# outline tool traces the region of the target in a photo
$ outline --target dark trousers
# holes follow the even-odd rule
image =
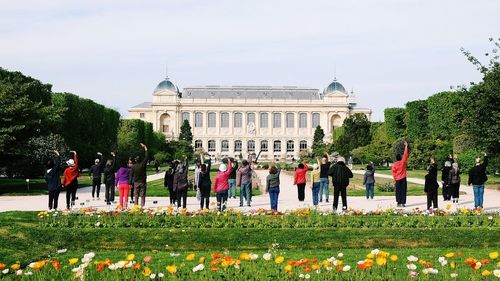
[[[204,209],[204,204],[206,209],[209,209],[209,202],[210,194],[210,190],[200,190],[201,195],[200,206],[201,209]]]
[[[105,185],[105,198],[106,202],[112,202],[114,201],[115,193],[115,187],[113,182],[107,182]]]
[[[431,209],[431,204],[435,210],[436,209],[438,208],[438,193],[436,189],[435,191],[433,191],[427,192],[427,209]]]
[[[71,206],[75,204],[77,187],[78,187],[78,182],[75,178],[70,184],[65,186],[66,190],[66,206],[69,210],[70,206]],[[71,201],[71,205],[70,204]]]
[[[224,211],[226,208],[226,204],[228,197],[228,190],[224,190],[226,191],[221,191],[216,193],[217,205],[219,211]]]
[[[243,200],[244,198],[248,206],[250,206],[251,198],[251,187],[252,183],[250,181],[249,183],[241,184],[240,189],[240,206],[243,206]]]
[[[298,192],[298,199],[300,202],[304,201],[305,197],[305,185],[307,184],[303,183],[301,184],[297,184]]]
[[[406,178],[402,178],[404,179],[396,180],[395,184],[396,200],[398,205],[402,204],[406,204],[407,192],[407,180]]]
[[[333,209],[336,210],[337,210],[338,206],[339,196],[340,194],[342,201],[342,209],[345,210],[347,209],[347,197],[346,192],[347,186],[335,186],[334,184],[334,196]]]
[[[269,188],[268,192],[270,197],[270,202],[272,212],[273,211],[277,211],[278,207],[278,199],[280,191],[280,189],[278,185],[277,187],[273,187]]]
[[[460,182],[455,184],[452,183],[449,188],[449,192],[451,193],[451,197],[454,198],[452,199],[458,201],[459,195]]]
[[[177,207],[180,208],[181,206],[181,199],[182,201],[182,208],[186,209],[187,199],[187,189],[183,189],[185,190],[178,190],[176,191]]]
[[[175,205],[175,204],[177,197],[176,193],[173,189],[173,186],[168,186],[169,195],[170,203],[171,205]]]
[[[451,200],[451,195],[450,188],[449,184],[443,183],[442,193],[443,197],[444,202],[445,201],[447,201]]]
[[[56,190],[49,191],[49,200],[48,207],[49,205],[49,210],[52,209],[57,209],[58,205],[58,200],[60,191],[58,190],[60,189],[54,189]]]
[[[101,180],[99,179],[93,179],[92,184],[92,198],[94,198],[94,195],[97,188],[97,197],[99,198],[101,184]]]
[[[147,186],[146,183],[134,183],[134,204],[138,205],[139,203],[139,196],[141,199],[140,206],[141,208],[144,207],[145,203],[146,191]]]

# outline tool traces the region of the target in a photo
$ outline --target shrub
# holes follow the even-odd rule
[[[389,182],[382,185],[376,184],[377,188],[378,191],[383,192],[395,192],[395,187],[393,183],[389,183]]]

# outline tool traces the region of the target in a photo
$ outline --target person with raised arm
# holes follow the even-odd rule
[[[177,196],[174,189],[174,176],[177,166],[180,163],[176,160],[174,160],[170,162],[170,166],[165,173],[164,180],[164,186],[168,188],[170,202],[170,206],[174,206],[176,201]]]
[[[300,163],[295,171],[294,176],[294,185],[297,185],[298,194],[298,198],[299,202],[303,202],[305,198],[305,196],[306,174],[308,170],[308,167],[305,160],[303,163]]]
[[[46,166],[45,179],[47,183],[48,187],[48,193],[49,203],[48,204],[49,210],[58,208],[58,201],[60,190],[60,184],[61,186],[60,177],[60,166],[61,162],[60,159],[60,155],[58,151],[54,150],[56,157],[47,161]]]
[[[242,167],[238,171],[236,179],[236,183],[240,190],[240,207],[243,207],[243,199],[245,199],[247,206],[250,207],[251,205],[251,200],[252,178],[253,173],[251,165],[251,154],[249,153],[248,160],[242,160]]]
[[[101,182],[101,175],[103,171],[104,167],[103,155],[101,152],[97,152],[97,157],[95,160],[95,164],[90,167],[89,172],[92,182],[92,200],[95,200],[95,195],[97,195],[97,200],[100,200],[100,195],[99,197],[100,192]]]
[[[273,164],[270,166],[269,170],[269,174],[266,179],[266,190],[269,194],[270,200],[270,205],[271,209],[273,212],[277,212],[278,208],[278,201],[280,190],[280,175],[281,169],[279,163],[275,163],[273,160]]]
[[[73,155],[73,157],[66,161],[67,167],[64,172],[62,177],[61,182],[62,187],[66,189],[66,209],[68,210],[75,205],[76,196],[76,192],[78,187],[78,178],[80,174],[78,161],[78,157],[76,151],[70,151]]]
[[[219,171],[216,176],[214,180],[213,191],[216,195],[217,201],[217,206],[220,211],[225,211],[228,197],[228,190],[229,188],[228,179],[233,167],[232,161],[228,157],[227,159],[228,165],[221,163],[219,167]]]
[[[184,158],[184,163],[177,165],[176,170],[174,174],[173,181],[174,190],[176,194],[177,208],[179,209],[181,206],[181,199],[182,201],[182,208],[186,210],[187,198],[187,194],[189,182],[188,181],[188,159],[186,155]]]
[[[144,158],[142,158],[139,155],[135,157],[135,163],[132,167],[131,171],[134,185],[134,204],[139,206],[139,197],[141,198],[140,207],[143,208],[145,204],[146,193],[147,183],[147,175],[146,168],[147,170],[148,153],[148,149],[146,145],[140,142],[140,146],[144,149],[145,153]]]
[[[437,165],[434,158],[431,158],[431,163],[428,168],[428,172],[426,176],[425,177],[425,181],[424,190],[427,196],[427,209],[431,209],[431,205],[434,209],[438,209],[438,189],[439,185],[437,180],[438,170]]]
[[[317,163],[313,163],[313,170],[310,174],[310,181],[312,193],[312,199],[314,207],[317,208],[319,201],[320,180],[320,174],[321,172],[319,168],[321,163],[319,157],[317,159]]]
[[[323,152],[323,157],[320,166],[320,181],[319,198],[319,202],[322,202],[323,196],[324,193],[326,202],[329,202],[329,183],[328,172],[330,168],[331,164],[331,159],[327,151]]]
[[[104,168],[104,172],[105,194],[105,201],[107,205],[111,205],[111,201],[112,203],[115,199],[115,173],[117,169],[116,168],[116,155],[113,151],[112,153],[111,151],[112,159],[106,161],[106,164]]]
[[[488,157],[486,153],[484,153],[484,159],[482,163],[480,158],[476,158],[475,162],[475,166],[469,171],[468,185],[473,185],[474,199],[474,207],[483,209],[484,187],[485,182],[488,180],[486,173],[486,169],[488,164]]]
[[[211,169],[211,161],[210,157],[207,164],[204,163],[204,156],[200,154],[200,159],[201,161],[199,177],[197,181],[198,185],[197,187],[199,190],[201,195],[200,202],[200,209],[203,210],[204,208],[209,209],[210,189],[212,184],[210,175]]]
[[[338,207],[339,195],[341,196],[342,200],[342,209],[343,211],[347,210],[347,187],[349,184],[349,179],[353,177],[352,171],[349,169],[345,163],[345,157],[339,157],[336,163],[329,169],[329,174],[332,178],[332,182],[334,187],[334,195],[333,210],[336,211]]]
[[[408,158],[408,144],[405,140],[404,145],[405,146],[403,155],[399,154],[396,155],[396,162],[393,163],[392,168],[392,175],[395,182],[395,188],[397,207],[405,207],[406,203],[407,193],[407,175],[406,166]]]
[[[119,208],[126,210],[128,206],[128,195],[131,190],[130,179],[131,167],[126,159],[120,160],[120,167],[116,173],[115,181],[114,183],[119,193]]]

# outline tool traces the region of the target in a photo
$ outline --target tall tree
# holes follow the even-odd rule
[[[314,134],[312,148],[311,146],[314,155],[317,156],[321,156],[323,153],[323,149],[325,148],[324,141],[325,134],[323,129],[318,125],[315,130]]]
[[[184,120],[182,125],[181,125],[179,137],[179,141],[185,141],[189,143],[192,143],[193,139],[192,129],[190,125],[188,120]]]
[[[354,149],[366,145],[370,142],[371,138],[370,132],[371,124],[365,114],[361,113],[356,113],[351,116],[345,119],[343,123],[344,130],[344,134],[339,138],[338,143],[338,150],[342,155],[346,156]]]
[[[392,140],[396,140],[398,138],[403,137],[406,129],[405,118],[405,108],[386,108],[384,111],[384,118],[387,125],[386,129],[388,135]]]

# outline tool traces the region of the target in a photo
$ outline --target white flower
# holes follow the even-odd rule
[[[329,261],[331,263],[332,263],[337,260],[336,259],[335,257],[331,257],[326,260]]]
[[[83,263],[87,263],[91,261],[91,259],[87,257],[85,257],[81,259],[82,264]]]
[[[493,271],[493,275],[499,278],[500,278],[500,269],[496,269]]]
[[[433,268],[429,268],[428,272],[431,274],[437,274],[440,272],[438,270]]]
[[[450,276],[451,278],[455,278],[459,275],[456,273],[451,273]]]
[[[155,279],[156,278],[156,274],[152,273],[151,275],[150,273],[150,279]]]
[[[334,268],[328,266],[324,268],[328,271],[330,271]]]
[[[234,264],[234,268],[239,269],[240,269],[240,265],[238,264]]]
[[[108,266],[109,269],[114,271],[114,270],[118,269],[118,266],[116,264],[112,264]]]
[[[259,256],[256,254],[251,253],[249,256],[250,256],[250,260],[254,260],[258,259]]]
[[[316,273],[319,274],[321,273],[321,270],[317,269],[319,270],[316,270]]]
[[[299,277],[300,278],[304,278],[304,274],[300,274]]]
[[[381,251],[379,249],[375,249],[371,251],[371,254],[376,255],[374,256],[379,255],[377,254]]]
[[[84,258],[93,259],[95,257],[95,253],[93,252],[88,252],[90,253],[86,253],[84,256]]]
[[[80,266],[77,267],[72,269],[72,272],[76,273],[77,272],[81,270]]]
[[[131,268],[132,267],[134,263],[131,261],[130,261],[124,266],[127,268]]]
[[[9,268],[5,269],[1,272],[4,274],[5,274],[9,273],[9,269],[7,269]]]
[[[416,268],[417,268],[415,264],[408,264],[407,267],[409,270],[416,270]]]
[[[158,277],[161,278],[165,277],[164,276],[164,274],[162,273],[158,273]]]
[[[488,220],[492,220],[493,218],[493,216],[488,216]]]
[[[272,258],[272,254],[270,253],[267,253],[263,254],[262,258],[267,261],[268,261]]]
[[[206,267],[203,266],[205,265],[201,263],[200,264],[194,267],[193,267],[192,271],[195,272],[197,272],[202,270]]]
[[[180,255],[179,253],[170,253],[171,258],[172,257],[176,257]]]
[[[418,261],[418,258],[412,255],[411,255],[407,257],[407,260],[411,262],[415,262]]]
[[[61,250],[57,250],[58,255],[59,254],[67,252],[67,249],[59,249]]]
[[[348,265],[345,265],[342,269],[342,271],[347,272],[352,268]]]
[[[33,267],[37,264],[34,262],[33,262],[29,264],[28,267],[33,268],[35,268]]]
[[[28,276],[33,275],[33,272],[25,272],[24,275]]]
[[[307,273],[304,277],[305,279],[309,279],[310,277],[309,273],[308,275]]]
[[[339,253],[338,253],[337,257],[339,258],[343,258],[344,254],[341,252]]]
[[[102,224],[99,222],[98,222],[94,224],[96,225],[94,226],[98,227]]]
[[[15,272],[15,273],[17,276],[22,275],[23,271],[23,270],[20,269]]]

